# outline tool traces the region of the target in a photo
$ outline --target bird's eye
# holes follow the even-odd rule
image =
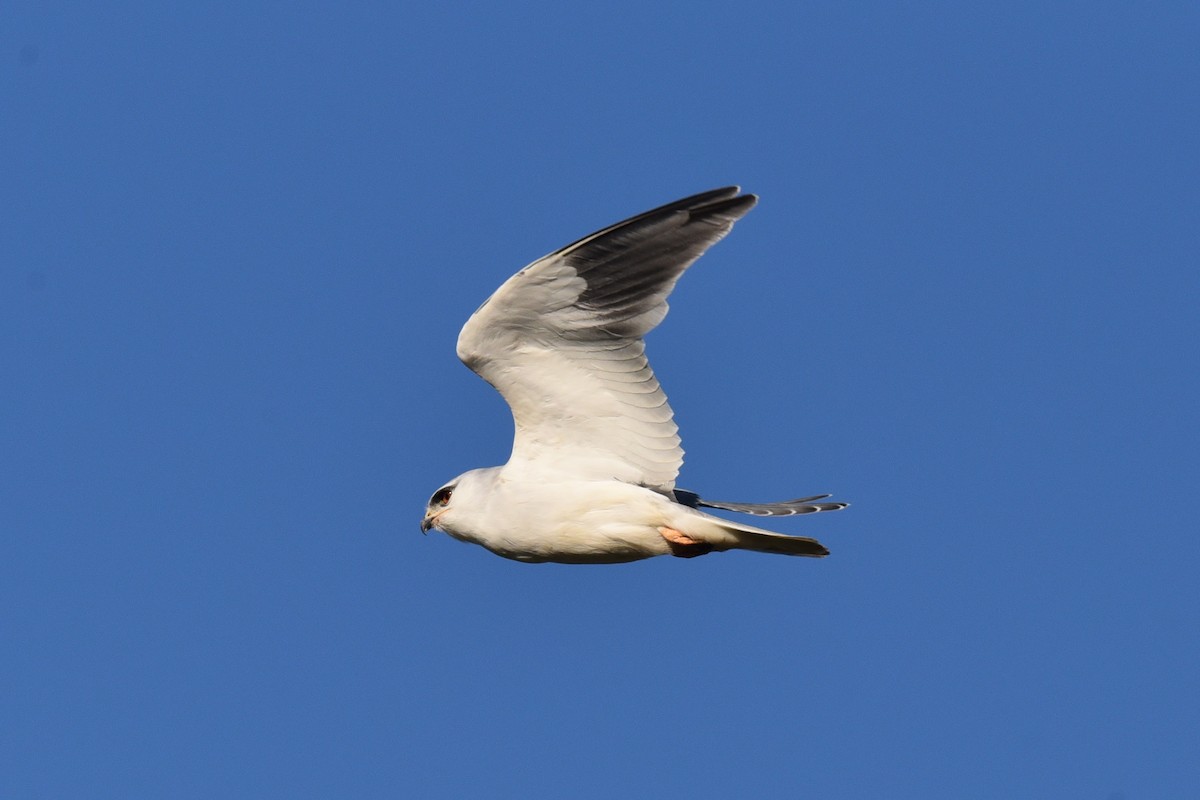
[[[444,488],[437,491],[431,501],[431,505],[445,506],[449,503],[452,493],[452,488]]]

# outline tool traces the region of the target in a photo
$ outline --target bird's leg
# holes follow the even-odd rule
[[[692,545],[703,544],[700,541],[693,539],[680,531],[667,527],[659,527],[658,531],[668,543],[687,546]]]
[[[659,527],[658,531],[667,542],[674,556],[688,558],[706,554],[713,550],[713,545],[692,538],[678,530],[667,527]]]

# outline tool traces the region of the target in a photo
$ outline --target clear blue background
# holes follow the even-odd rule
[[[1200,11],[1195,3],[936,3],[84,4],[5,2],[0,13],[0,797],[785,797],[1160,798],[1192,796],[1200,782],[1197,483],[1200,197]],[[764,500],[832,490],[852,509],[778,525],[826,541],[834,555],[822,562],[739,553],[607,567],[521,566],[416,527],[429,493],[458,472],[507,458],[512,423],[500,398],[454,359],[456,333],[471,311],[516,268],[595,228],[677,197],[730,182],[762,195],[762,204],[686,276],[649,348],[689,450],[680,485],[723,499]]]

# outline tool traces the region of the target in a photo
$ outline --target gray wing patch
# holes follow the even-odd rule
[[[703,500],[696,493],[676,488],[673,494],[677,503],[694,508],[705,507],[760,516],[787,516],[845,509],[849,504],[845,502],[817,502],[831,496],[826,494],[773,503],[753,504]]]

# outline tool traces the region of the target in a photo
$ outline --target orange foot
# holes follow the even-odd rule
[[[666,527],[659,527],[658,531],[667,542],[674,556],[688,558],[699,556],[711,552],[714,547],[710,544],[694,539],[678,530]]]

